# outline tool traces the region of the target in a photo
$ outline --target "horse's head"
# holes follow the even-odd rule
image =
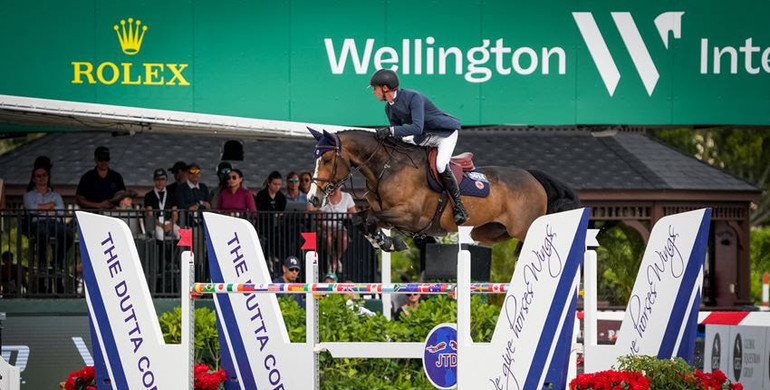
[[[317,139],[317,143],[314,153],[316,160],[316,164],[311,186],[307,196],[310,203],[315,207],[320,207],[325,203],[328,196],[337,188],[341,187],[351,174],[351,164],[343,155],[343,151],[342,142],[339,135],[325,131],[321,132],[308,128],[311,133]]]

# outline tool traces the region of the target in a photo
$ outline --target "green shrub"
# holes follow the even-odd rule
[[[194,326],[195,338],[195,347],[194,362],[205,364],[212,368],[219,369],[220,365],[220,359],[218,333],[216,322],[216,313],[207,308],[197,308],[195,311],[195,322]],[[160,325],[163,336],[166,343],[177,344],[181,343],[181,308],[177,307],[174,310],[163,313],[159,318]]]
[[[631,355],[618,358],[619,365],[618,369],[623,371],[636,372],[642,373],[650,382],[650,389],[683,389],[687,388],[676,386],[682,382],[682,378],[695,372],[694,368],[690,366],[687,362],[680,358],[670,360],[660,359],[654,356],[629,356]]]
[[[765,272],[770,272],[770,227],[752,229],[750,234],[751,238],[751,244],[750,248],[751,254],[751,281],[752,299],[758,306],[762,301],[761,292],[762,294],[762,277]]]

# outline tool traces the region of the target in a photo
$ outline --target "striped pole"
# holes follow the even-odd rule
[[[388,284],[376,283],[281,283],[260,284],[240,283],[195,283],[192,288],[193,293],[204,294],[237,293],[264,293],[297,294],[313,293],[320,294],[343,294],[352,293],[375,294],[383,293],[400,294],[454,294],[457,284],[449,283],[392,283]],[[470,288],[471,293],[482,294],[505,294],[509,288],[507,283],[473,283]]]
[[[765,308],[766,307],[770,306],[770,276],[767,271],[763,274],[762,297],[762,304]]]

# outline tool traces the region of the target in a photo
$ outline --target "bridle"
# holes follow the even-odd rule
[[[362,167],[365,167],[377,154],[378,150],[384,146],[384,140],[378,141],[377,146],[371,154],[360,164],[354,167],[349,161],[342,157],[342,144],[338,134],[334,133],[335,141],[335,146],[321,146],[320,149],[327,149],[335,151],[331,175],[330,177],[313,177],[312,180],[323,193],[325,199],[336,190],[344,185],[346,181],[350,180],[351,186],[354,190],[352,178],[355,173],[360,171]],[[343,178],[337,181],[333,180],[337,176],[338,162],[340,160],[344,163],[349,173]],[[390,167],[390,160],[393,154],[389,153],[388,161],[383,166],[377,176],[378,182],[384,174],[385,170]],[[367,191],[360,197],[353,193],[355,199],[362,199],[374,189],[369,188],[367,183]],[[327,183],[322,186],[321,183]]]

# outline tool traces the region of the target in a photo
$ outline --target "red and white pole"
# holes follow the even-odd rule
[[[770,307],[770,273],[769,275],[767,271],[763,274],[762,297],[762,304],[765,308]]]

